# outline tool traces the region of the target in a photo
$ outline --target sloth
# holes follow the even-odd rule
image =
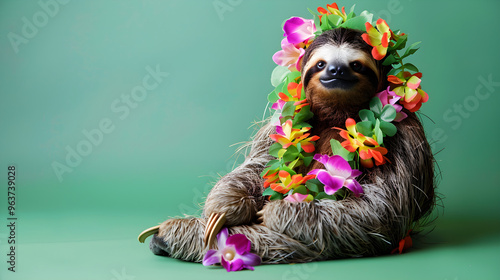
[[[348,197],[340,201],[326,199],[314,200],[309,203],[292,203],[286,200],[268,200],[263,194],[263,180],[260,175],[266,165],[273,157],[267,153],[273,142],[268,135],[275,133],[275,127],[269,122],[261,127],[252,139],[250,151],[241,165],[218,181],[207,196],[201,218],[170,219],[162,223],[150,243],[150,250],[156,254],[200,263],[208,249],[203,245],[203,237],[208,218],[213,213],[224,213],[227,219],[225,225],[231,234],[245,234],[252,243],[252,250],[261,257],[263,263],[294,263],[353,257],[380,255],[390,253],[414,226],[427,220],[435,203],[434,163],[432,153],[417,114],[407,111],[408,118],[396,123],[398,133],[383,143],[390,152],[386,156],[389,163],[373,168],[362,169],[364,175],[358,180],[363,187],[364,193],[361,197]],[[341,140],[338,130],[332,127],[342,127],[347,118],[356,116],[360,109],[368,108],[370,99],[378,92],[389,87],[386,78],[389,68],[372,57],[370,46],[362,40],[361,32],[353,29],[335,28],[319,35],[306,50],[301,65],[301,76],[306,96],[314,116],[310,122],[313,128],[310,134],[321,136],[316,143],[316,153],[332,155],[329,139]],[[324,167],[321,163],[315,162],[299,171],[304,174],[313,169]]]

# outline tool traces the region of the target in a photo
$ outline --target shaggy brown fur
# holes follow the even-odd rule
[[[364,170],[360,181],[365,193],[360,198],[350,197],[340,201],[326,200],[316,200],[310,203],[291,203],[284,200],[268,201],[262,196],[263,180],[259,174],[272,157],[268,155],[268,148],[273,142],[268,135],[275,133],[274,126],[270,124],[263,126],[253,139],[251,149],[243,164],[222,178],[213,188],[207,198],[201,218],[171,219],[161,224],[159,233],[153,236],[150,246],[153,253],[190,261],[201,262],[206,251],[202,243],[206,220],[211,213],[225,213],[230,234],[243,233],[252,241],[252,250],[262,257],[263,263],[287,263],[364,256],[371,256],[389,253],[419,220],[430,213],[434,204],[434,180],[433,157],[420,122],[415,114],[407,112],[409,117],[396,124],[398,131],[394,137],[387,138],[385,145],[389,151],[387,156],[390,162],[378,167]],[[345,118],[357,116],[358,109],[367,107],[366,102],[379,90],[387,86],[378,79],[371,86],[366,77],[359,77],[365,86],[355,88],[367,96],[365,101],[353,100],[354,106],[332,104],[327,100],[313,98],[317,84],[312,73],[310,77],[304,77],[309,67],[304,67],[303,80],[311,80],[305,88],[315,116],[311,122],[314,128],[313,133],[322,137],[317,143],[317,152],[332,154],[328,143],[330,138],[339,138],[338,131],[330,127],[344,127]],[[345,44],[368,53],[367,47],[360,42],[358,31],[340,29],[325,33],[316,39],[315,44]],[[377,73],[385,81],[386,71],[376,61]],[[303,66],[317,46],[313,45],[307,49]],[[322,167],[317,163],[302,171]]]

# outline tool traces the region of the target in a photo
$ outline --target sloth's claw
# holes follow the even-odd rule
[[[209,218],[206,225],[205,230],[205,232],[203,240],[205,247],[209,247],[210,250],[213,246],[217,235],[224,225],[226,221],[225,213],[212,213]]]
[[[158,233],[160,225],[159,227],[159,225],[147,229],[140,233],[139,237],[138,235],[138,240],[140,243],[144,243],[147,237],[149,237],[151,235]]]

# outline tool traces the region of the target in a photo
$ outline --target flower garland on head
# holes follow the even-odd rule
[[[406,47],[407,35],[391,29],[383,19],[379,19],[372,25],[373,15],[365,10],[359,16],[354,13],[354,5],[347,14],[344,7],[340,9],[335,2],[324,7],[317,7],[317,13],[309,10],[314,18],[309,20],[294,16],[283,24],[284,38],[281,43],[282,49],[273,55],[273,59],[278,65],[272,73],[271,82],[277,88],[269,94],[268,99],[275,111],[271,121],[276,127],[276,134],[269,135],[275,143],[270,147],[269,152],[275,159],[269,161],[261,176],[265,179],[263,195],[268,195],[270,200],[283,199],[296,203],[301,202],[309,202],[315,199],[342,199],[352,194],[358,197],[364,192],[356,178],[363,174],[358,169],[360,165],[368,169],[388,162],[386,156],[389,152],[384,146],[384,138],[393,136],[398,132],[393,122],[398,122],[407,117],[402,108],[415,113],[428,99],[427,93],[422,90],[420,85],[422,75],[416,66],[402,61],[417,51],[419,42]],[[356,122],[352,117],[345,121],[346,129],[336,127],[344,141],[330,140],[333,156],[314,154],[315,142],[320,138],[309,133],[311,126],[306,122],[313,117],[301,81],[300,65],[305,50],[315,39],[325,31],[340,27],[363,30],[362,39],[373,48],[371,53],[374,59],[382,61],[383,65],[392,67],[387,78],[390,86],[370,100],[369,108],[359,111],[360,122]],[[296,172],[297,168],[302,165],[309,166],[314,159],[324,165],[325,169],[315,169],[304,175]]]

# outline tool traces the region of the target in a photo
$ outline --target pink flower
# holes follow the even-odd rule
[[[250,253],[251,243],[245,235],[241,234],[235,234],[228,237],[228,228],[223,228],[217,236],[218,250],[209,250],[206,254],[203,261],[203,265],[207,266],[219,263],[229,272],[232,271],[238,271],[246,268],[247,269],[253,270],[255,266],[261,264],[261,258],[255,254]]]
[[[308,194],[306,195],[298,193],[293,193],[295,194],[289,195],[285,198],[284,199],[288,201],[293,203],[308,202],[312,201],[313,199],[312,195]]]
[[[324,165],[326,169],[315,169],[307,173],[317,175],[318,180],[325,185],[324,190],[326,194],[331,195],[333,194],[343,187],[350,189],[357,198],[364,192],[361,186],[355,179],[356,177],[362,174],[362,172],[356,169],[353,170],[345,159],[338,155],[330,156],[326,155],[316,154],[313,158]]]
[[[401,111],[403,107],[403,106],[395,103],[400,100],[401,97],[396,94],[395,92],[391,91],[389,86],[386,90],[379,92],[376,96],[381,100],[382,106],[384,106],[388,104],[392,105],[396,110],[397,114],[396,113],[396,117],[394,120],[395,122],[399,122],[407,117],[407,114]]]
[[[298,17],[292,17],[286,21],[283,27],[284,35],[287,39],[288,43],[295,44],[299,44],[314,37],[314,33],[316,32],[316,28],[313,20],[309,20]]]
[[[293,44],[288,42],[287,38],[284,38],[281,43],[282,50],[276,52],[273,56],[273,60],[276,64],[287,67],[291,71],[301,71],[300,63],[305,51],[303,48],[298,48]]]

